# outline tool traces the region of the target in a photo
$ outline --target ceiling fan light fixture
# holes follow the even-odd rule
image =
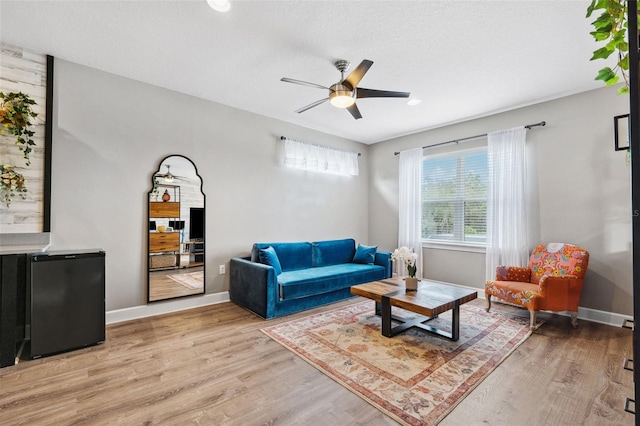
[[[171,174],[170,169],[170,165],[166,165],[167,169],[166,175],[165,173],[163,176],[163,178],[164,182],[169,183],[173,182],[174,180],[174,176]]]
[[[341,84],[336,84],[331,87],[331,91],[329,95],[330,103],[334,106],[340,108],[347,108],[355,103],[355,90],[349,90],[349,88]]]
[[[231,6],[230,1],[228,0],[207,0],[208,5],[213,9],[216,11],[221,12],[226,12],[230,10]]]

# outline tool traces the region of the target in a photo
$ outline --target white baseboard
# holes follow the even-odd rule
[[[588,308],[579,307],[578,314],[578,319],[580,319],[617,327],[621,327],[626,320],[633,321],[633,317],[621,314]],[[451,284],[461,287],[478,291],[478,298],[485,299],[484,289],[480,289],[463,285]],[[550,313],[569,317],[570,314],[563,312],[556,312],[544,311]],[[494,297],[492,298],[492,302],[502,303],[502,301]]]
[[[621,327],[627,319],[628,320],[633,321],[633,317],[616,313],[587,308],[579,307],[578,314],[578,318],[598,323],[614,326]]]
[[[106,323],[110,324],[173,312],[205,306],[226,302],[230,301],[228,292],[220,292],[222,293],[208,294],[198,298],[187,298],[172,300],[164,302],[155,302],[150,304],[106,312]],[[627,320],[633,321],[633,317],[616,313],[587,308],[579,307],[578,318],[584,320],[619,327]],[[461,285],[458,286],[478,291],[478,298],[485,299],[485,295],[483,289]],[[570,316],[566,313],[554,313],[555,314]],[[500,303],[495,297],[492,301]]]
[[[145,305],[111,311],[106,312],[106,323],[111,324],[147,317],[185,310],[229,301],[229,292],[223,292],[203,295],[202,297],[190,297],[171,300],[160,302],[155,302]]]

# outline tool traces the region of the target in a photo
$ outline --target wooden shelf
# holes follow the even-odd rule
[[[180,202],[149,202],[149,218],[180,218]]]

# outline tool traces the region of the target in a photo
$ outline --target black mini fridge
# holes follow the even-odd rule
[[[61,251],[30,254],[27,267],[27,278],[25,342],[21,357],[31,359],[102,343],[105,339],[105,252],[101,250],[79,252]]]

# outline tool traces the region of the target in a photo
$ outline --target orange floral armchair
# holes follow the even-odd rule
[[[496,280],[486,282],[485,291],[488,313],[491,307],[491,297],[494,296],[507,302],[526,307],[530,313],[530,328],[535,328],[537,311],[541,310],[556,311],[569,311],[571,315],[571,323],[574,329],[577,325],[578,306],[590,254],[585,250],[574,245],[561,243],[551,243],[546,245],[540,245],[536,247],[530,257],[528,267],[518,267],[498,266],[496,272]]]

